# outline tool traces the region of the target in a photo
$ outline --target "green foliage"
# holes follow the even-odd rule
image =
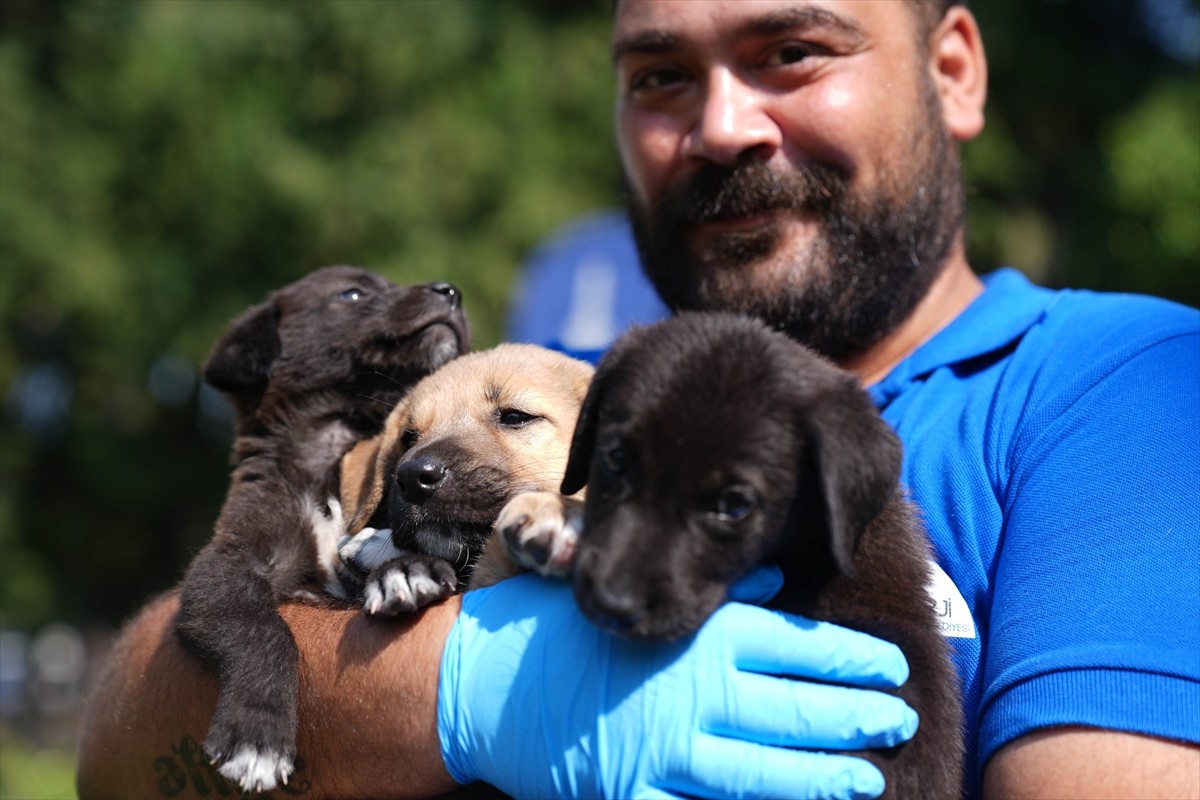
[[[498,341],[509,285],[521,258],[549,229],[581,211],[616,203],[606,13],[602,2],[567,9],[517,2],[250,2],[171,0],[160,2],[5,3],[0,48],[0,259],[2,263],[0,364],[6,409],[0,519],[5,524],[1,622],[35,624],[53,614],[116,617],[177,580],[187,557],[206,539],[223,491],[226,440],[201,435],[196,397],[176,408],[155,402],[147,388],[147,372],[164,355],[197,365],[227,320],[270,290],[326,263],[358,263],[405,283],[448,279],[463,288],[478,347]],[[71,413],[64,426],[31,437],[11,398],[32,367],[50,365],[67,377]]]
[[[1200,306],[1200,87],[1196,60],[1180,61],[1166,53],[1150,25],[1151,17],[1166,14],[1167,24],[1181,30],[1189,13],[1194,26],[1198,8],[1194,0],[1131,0],[1102,2],[974,2],[969,3],[981,26],[989,59],[988,125],[982,137],[962,148],[969,193],[969,249],[971,263],[981,272],[1003,264],[1018,266],[1043,284],[1156,294]]]
[[[0,724],[0,800],[68,800],[77,797],[75,789],[75,765],[73,755],[60,748],[38,748],[14,730]]]
[[[611,128],[612,84],[608,52],[609,0],[566,3],[532,0],[78,0],[5,0],[0,5],[0,391],[4,399],[0,455],[0,624],[33,627],[53,617],[112,622],[177,580],[189,556],[207,539],[225,486],[227,438],[214,430],[186,369],[178,396],[154,395],[147,376],[169,364],[197,366],[228,319],[273,289],[324,263],[362,263],[400,282],[450,280],[463,288],[479,347],[498,341],[510,284],[522,257],[553,227],[586,210],[620,203]],[[971,259],[981,271],[1009,262],[1050,284],[1153,292],[1200,304],[1198,97],[1195,66],[1170,60],[1138,24],[1141,3],[973,2],[992,58],[988,132],[963,148],[971,205]],[[58,403],[70,413],[30,417]]]

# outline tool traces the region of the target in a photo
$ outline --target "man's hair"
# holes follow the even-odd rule
[[[966,6],[966,0],[909,0],[917,15],[920,26],[920,32],[927,37],[937,26],[952,6]]]

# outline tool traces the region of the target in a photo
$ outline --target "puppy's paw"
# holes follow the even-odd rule
[[[285,732],[289,727],[279,722],[287,715],[283,710],[265,713],[260,708],[256,714],[226,714],[219,708],[204,742],[204,752],[221,775],[238,785],[243,792],[267,792],[287,782],[293,771],[295,750],[291,735]]]
[[[237,784],[243,792],[268,792],[280,785],[286,784],[293,770],[293,761],[291,757],[274,751],[259,751],[255,747],[247,745],[234,752],[228,761],[218,765],[218,770],[221,775]]]
[[[368,575],[383,564],[403,554],[392,542],[391,529],[377,529],[368,527],[353,536],[345,535],[338,541],[337,560],[333,563],[334,580],[328,583],[327,590],[335,596],[345,599],[362,597]]]
[[[368,527],[354,535],[342,537],[338,545],[338,555],[341,562],[364,576],[391,560],[401,556],[403,552],[394,545],[392,539],[392,530],[388,528],[377,529]]]
[[[562,577],[571,574],[583,518],[581,502],[554,492],[528,492],[517,495],[506,504],[497,519],[495,526],[511,557],[521,566],[547,576]]]
[[[370,616],[395,616],[399,614],[412,612],[426,605],[454,594],[457,587],[457,577],[454,569],[448,562],[433,556],[406,554],[379,567],[368,577],[364,591],[364,610]]]

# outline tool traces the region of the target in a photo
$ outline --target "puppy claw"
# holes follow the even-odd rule
[[[218,773],[237,784],[245,792],[266,792],[286,783],[294,768],[293,761],[289,756],[269,750],[260,752],[255,746],[248,745],[237,750],[231,758],[218,766]]]
[[[577,544],[582,526],[582,505],[577,501],[552,492],[527,492],[516,496],[502,509],[495,526],[513,560],[523,567],[551,577],[563,577],[571,574]]]
[[[424,606],[453,594],[457,587],[457,579],[453,567],[444,560],[429,556],[408,555],[389,562],[374,572],[368,580],[364,592],[364,611],[371,616],[394,616],[404,613],[410,613]]]

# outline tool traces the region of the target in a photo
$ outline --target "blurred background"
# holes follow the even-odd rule
[[[198,367],[223,326],[242,309],[315,267],[333,263],[363,264],[400,283],[450,280],[463,289],[478,349],[505,339],[519,271],[563,224],[622,203],[611,126],[613,92],[608,52],[610,0],[115,0],[3,0],[0,4],[0,797],[72,797],[72,738],[80,691],[116,626],[150,596],[176,584],[188,560],[208,538],[228,479],[229,413],[198,379]],[[991,64],[987,131],[964,149],[971,261],[981,272],[1013,264],[1044,285],[1152,293],[1200,306],[1200,5],[1194,0],[974,0]]]

